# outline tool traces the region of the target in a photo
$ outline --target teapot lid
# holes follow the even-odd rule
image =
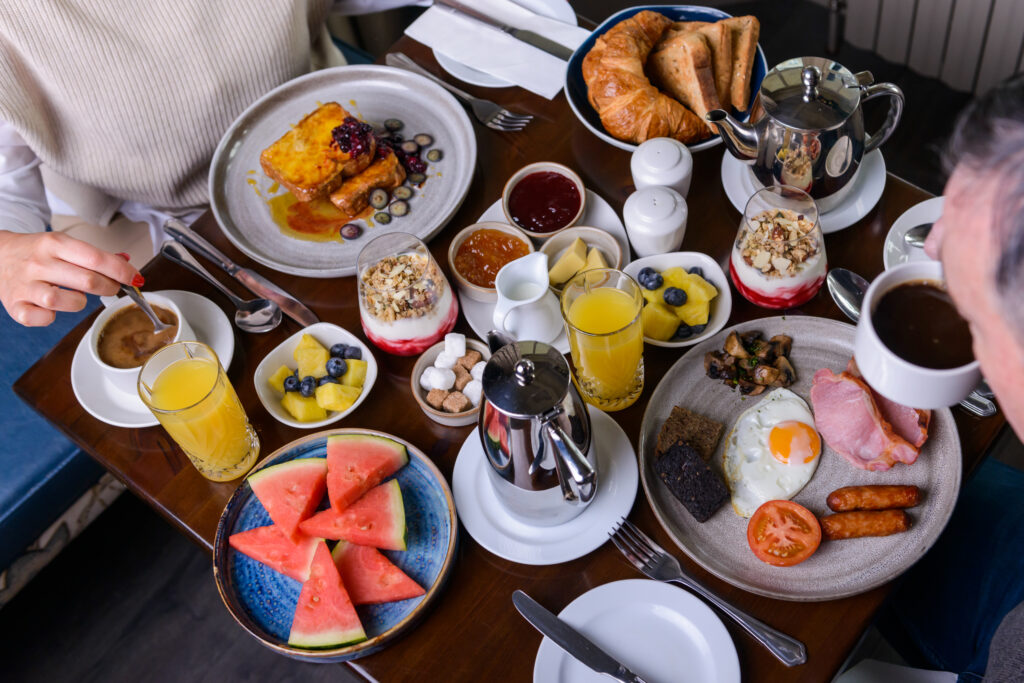
[[[567,393],[570,379],[569,367],[563,355],[550,345],[535,341],[521,341],[507,344],[492,354],[483,371],[482,386],[484,398],[502,412],[513,417],[527,419],[544,414],[561,402]]]
[[[763,79],[760,91],[761,101],[765,112],[774,119],[787,126],[805,130],[820,130],[833,128],[843,123],[859,106],[861,93],[858,80],[848,69],[830,59],[815,57],[801,57],[784,61],[772,69]]]

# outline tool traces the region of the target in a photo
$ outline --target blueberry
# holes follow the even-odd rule
[[[326,364],[326,369],[329,376],[334,377],[341,377],[348,371],[347,362],[340,357],[331,357]]]
[[[672,337],[673,340],[682,340],[691,337],[695,333],[693,328],[686,324],[681,322]]]
[[[688,273],[697,275],[704,279],[704,273],[702,267],[693,267],[688,269]]]
[[[317,379],[311,376],[307,376],[301,381],[299,390],[302,396],[308,398],[313,397],[315,393],[315,389],[317,385]]]
[[[666,304],[670,306],[681,306],[685,304],[687,300],[687,296],[685,291],[676,287],[668,287],[663,293],[663,298]]]
[[[337,343],[330,347],[329,353],[332,358],[345,358],[345,353],[349,346],[343,343]]]
[[[340,384],[340,380],[332,376],[328,375],[319,379],[316,386],[321,386],[328,383],[333,383]]]
[[[362,360],[362,351],[360,347],[356,346],[349,346],[345,352],[344,358],[349,359],[353,359]]]
[[[663,283],[663,277],[652,268],[647,267],[642,269],[638,274],[637,279],[641,286],[649,290],[657,290]]]
[[[286,392],[298,391],[300,387],[300,381],[296,375],[290,375],[284,379],[283,385]]]
[[[702,324],[696,325],[691,327],[693,334],[701,334],[706,328],[708,324]]]

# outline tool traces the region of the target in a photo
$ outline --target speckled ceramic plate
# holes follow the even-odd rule
[[[214,153],[209,176],[210,205],[224,233],[236,247],[258,262],[279,271],[307,277],[336,277],[354,274],[358,252],[369,239],[384,232],[408,232],[428,242],[458,210],[468,191],[476,164],[476,139],[469,119],[459,102],[441,87],[416,74],[384,66],[343,66],[311,73],[285,83],[250,105],[228,129]],[[284,235],[271,217],[268,203],[274,184],[261,170],[259,156],[265,149],[321,103],[336,101],[355,116],[381,129],[384,120],[395,117],[404,121],[403,135],[426,133],[434,137],[434,148],[442,150],[444,158],[428,165],[427,180],[420,189],[415,187],[408,214],[385,225],[356,221],[366,227],[360,239],[320,242],[302,240]]]
[[[287,641],[302,584],[230,548],[227,538],[234,533],[271,524],[271,520],[247,483],[243,482],[229,500],[219,522],[214,544],[214,575],[218,590],[230,614],[247,631],[268,648],[292,658],[315,662],[340,662],[358,658],[379,650],[413,626],[437,598],[452,567],[456,549],[457,525],[453,497],[443,475],[421,451],[406,441],[384,433],[361,429],[338,429],[320,432],[289,443],[265,459],[258,469],[299,458],[326,457],[326,442],[329,435],[358,433],[383,436],[404,444],[409,451],[409,464],[395,474],[402,491],[407,526],[407,551],[381,551],[427,591],[418,598],[356,608],[368,640],[346,647],[316,650],[291,647]]]
[[[929,437],[914,465],[898,464],[886,472],[868,472],[854,467],[825,445],[815,475],[793,499],[819,516],[829,512],[825,501],[829,493],[842,486],[869,484],[917,484],[924,498],[920,505],[908,510],[913,526],[908,532],[881,537],[825,541],[811,558],[794,567],[774,567],[757,560],[746,541],[747,521],[736,514],[728,502],[705,523],[698,523],[663,485],[653,468],[654,450],[660,428],[674,405],[680,405],[725,424],[725,432],[711,463],[719,472],[725,440],[740,413],[754,405],[760,397],[745,398],[719,381],[709,379],[704,375],[703,359],[706,352],[721,349],[728,332],[758,330],[766,337],[785,333],[794,339],[790,359],[797,373],[797,381],[789,388],[811,405],[809,394],[814,373],[824,367],[836,372],[845,368],[853,352],[855,326],[826,319],[790,315],[747,322],[727,329],[691,349],[664,376],[652,394],[642,422],[639,448],[641,481],[658,520],[681,549],[698,564],[725,581],[759,595],[794,601],[817,601],[835,599],[861,593],[894,579],[922,557],[943,530],[954,508],[960,484],[962,467],[960,442],[950,409],[933,410]]]

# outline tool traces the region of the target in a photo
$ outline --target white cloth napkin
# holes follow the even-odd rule
[[[515,84],[548,99],[553,99],[563,87],[567,63],[560,59],[481,22],[435,4],[404,30],[410,37],[457,61]],[[469,6],[512,27],[530,30],[574,50],[589,36],[589,31],[566,23],[538,15],[508,0],[462,0]]]

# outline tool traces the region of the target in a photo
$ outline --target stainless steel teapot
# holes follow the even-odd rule
[[[828,212],[844,200],[860,167],[863,156],[885,142],[899,123],[904,103],[903,91],[891,83],[875,83],[870,72],[853,73],[838,63],[825,58],[801,57],[782,62],[765,75],[752,109],[749,123],[742,123],[720,109],[709,111],[705,118],[717,127],[727,149],[737,158],[751,165],[754,177],[762,186],[787,185],[803,190],[816,200],[820,212]],[[866,135],[861,106],[863,102],[884,95],[891,99],[887,117],[881,129],[873,135]]]
[[[479,421],[479,430],[491,482],[499,500],[512,515],[528,523],[545,526],[561,524],[576,516],[591,502],[597,489],[597,473],[591,447],[591,425],[586,406],[572,384],[568,365],[563,355],[550,345],[533,341],[515,342],[492,330],[487,338],[492,354],[484,369],[482,380],[483,398]]]

